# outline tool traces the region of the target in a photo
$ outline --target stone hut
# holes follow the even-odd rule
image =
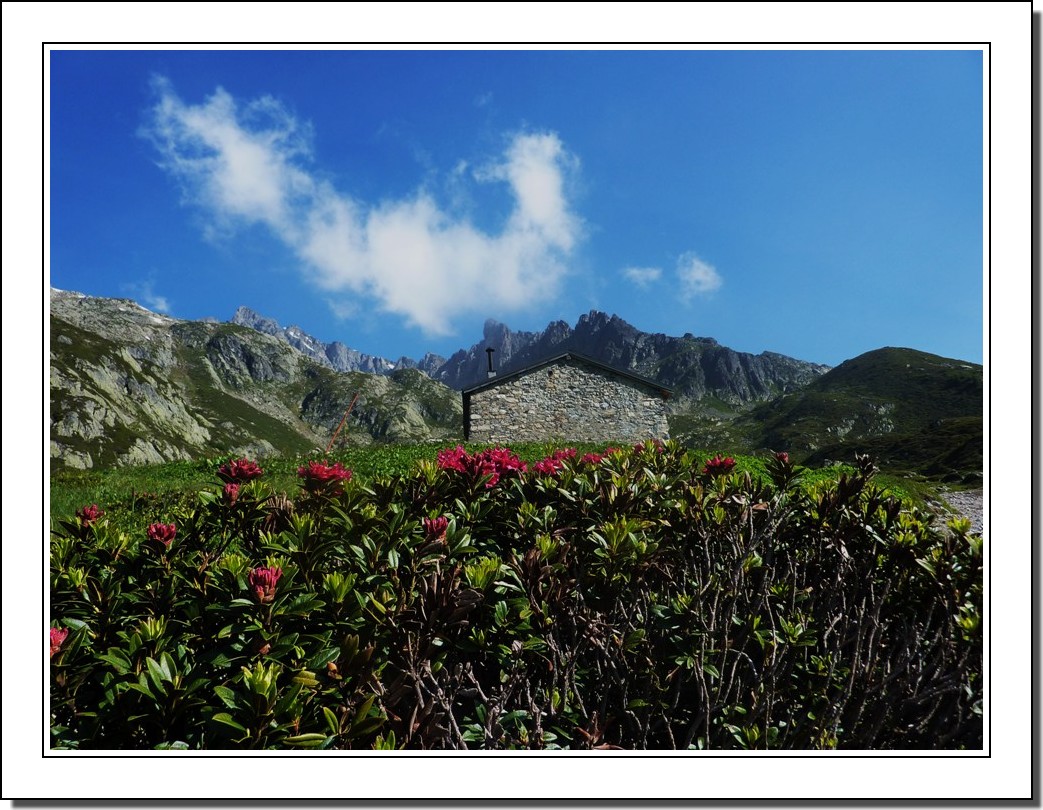
[[[491,443],[558,440],[597,442],[619,440],[639,441],[651,438],[666,439],[668,434],[666,401],[672,393],[654,381],[617,369],[576,353],[569,352],[488,380],[463,391],[464,434],[468,441]]]

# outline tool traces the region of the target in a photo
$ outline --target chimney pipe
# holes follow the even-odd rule
[[[490,379],[494,378],[496,376],[496,372],[493,367],[493,361],[492,356],[495,350],[491,347],[487,347],[486,351],[488,359],[488,367],[487,378]]]

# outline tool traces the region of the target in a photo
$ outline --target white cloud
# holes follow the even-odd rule
[[[677,261],[677,275],[680,285],[680,293],[683,300],[688,301],[696,295],[711,293],[719,288],[723,282],[721,277],[713,267],[699,259],[694,253],[689,252],[682,255]]]
[[[146,281],[127,283],[122,285],[122,289],[141,305],[153,311],[169,315],[171,309],[170,302],[165,296],[159,295],[154,292],[154,283],[151,279]]]
[[[567,271],[565,261],[581,236],[581,221],[571,209],[566,192],[567,175],[578,166],[554,132],[514,134],[500,159],[470,174],[476,183],[505,182],[515,203],[500,232],[488,233],[476,227],[464,213],[445,210],[422,187],[408,198],[371,206],[340,191],[306,167],[312,156],[310,131],[269,96],[242,106],[221,88],[200,105],[185,105],[165,79],[155,82],[159,97],[144,131],[160,152],[160,165],[180,181],[188,202],[202,207],[216,218],[215,226],[232,227],[238,224],[263,224],[298,254],[310,279],[327,292],[375,299],[379,307],[434,335],[450,333],[454,317],[469,312],[482,314],[533,307],[554,298]],[[468,164],[460,162],[450,177],[457,182]]]
[[[646,288],[661,278],[662,272],[660,268],[656,267],[628,267],[620,271],[627,279],[641,288]]]

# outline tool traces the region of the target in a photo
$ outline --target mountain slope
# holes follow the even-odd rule
[[[983,468],[983,368],[979,365],[904,348],[887,347],[860,355],[839,365],[803,389],[757,407],[737,418],[729,430],[751,448],[769,448],[799,453],[808,463],[817,464],[833,460],[850,460],[856,452],[871,454],[881,465],[896,469],[915,470],[938,476],[972,476]]]
[[[461,434],[462,407],[457,394],[415,370],[391,371],[385,376],[361,373],[340,373],[307,357],[281,339],[238,325],[182,321],[153,313],[128,300],[94,298],[52,289],[50,362],[51,454],[53,465],[74,467],[157,462],[214,453],[243,453],[258,456],[273,452],[306,452],[325,447],[356,391],[360,396],[341,437],[353,442],[455,439]]]

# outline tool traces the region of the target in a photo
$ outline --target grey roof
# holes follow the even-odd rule
[[[462,390],[465,398],[472,393],[491,388],[505,381],[524,375],[541,368],[565,360],[575,360],[594,367],[602,371],[617,375],[643,385],[657,389],[664,398],[672,397],[672,391],[654,380],[613,367],[582,354],[571,351],[548,358],[502,375],[498,375],[486,381]]]

